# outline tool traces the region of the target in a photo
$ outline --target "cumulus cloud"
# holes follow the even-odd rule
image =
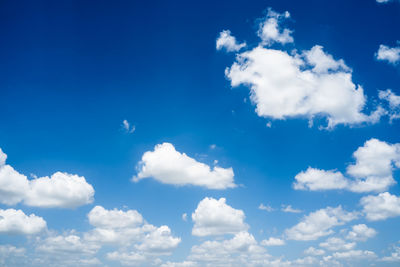
[[[6,163],[7,155],[0,150],[0,202],[9,205],[13,205],[22,202],[29,206],[41,207],[48,208],[52,207],[73,208],[93,202],[94,190],[92,186],[86,182],[85,178],[77,175],[59,172],[54,173],[51,177],[42,177],[30,180],[24,175],[19,173],[11,166]]]
[[[296,225],[291,228],[285,230],[285,233],[288,239],[293,240],[301,240],[305,241],[310,240],[315,240],[319,238],[333,233],[332,228],[336,226],[342,225],[357,218],[357,213],[353,212],[348,212],[344,210],[339,206],[335,208],[329,207],[312,212],[308,215],[303,217],[301,221]]]
[[[324,248],[331,251],[348,250],[352,250],[356,245],[356,243],[354,242],[347,242],[340,238],[334,237],[330,237],[332,238],[328,238],[325,242],[320,243],[319,245]]]
[[[195,261],[199,263],[199,266],[254,266],[256,262],[264,263],[264,262],[269,256],[264,248],[258,245],[257,242],[253,236],[247,232],[238,232],[232,239],[220,241],[206,241],[199,245],[192,247],[191,252],[188,258],[191,261]]]
[[[316,256],[319,256],[325,254],[325,251],[321,249],[319,249],[312,247],[310,247],[304,251],[304,255],[305,254]]]
[[[296,182],[294,184],[294,189],[299,190],[304,190],[317,191],[335,189],[343,189],[348,187],[348,181],[341,173],[337,171],[331,170],[326,171],[309,167],[306,171],[303,171],[296,175],[295,178]]]
[[[235,209],[230,206],[226,204],[226,199],[224,198],[216,199],[207,197],[200,201],[194,213],[192,213],[192,219],[195,224],[192,230],[192,234],[196,236],[222,235],[227,234],[234,234],[248,229],[248,225],[244,222],[245,216],[244,212],[241,210]]]
[[[396,47],[391,47],[381,44],[376,54],[375,55],[377,60],[386,61],[391,64],[396,65],[400,60],[400,46]]]
[[[352,226],[352,230],[349,232],[346,238],[351,240],[358,241],[365,241],[370,238],[374,237],[377,233],[377,232],[375,229],[371,228],[364,224],[360,224]]]
[[[285,245],[285,241],[279,238],[269,237],[271,238],[267,239],[261,241],[261,245],[266,246],[281,246]]]
[[[281,14],[276,12],[269,8],[266,16],[263,21],[259,25],[259,29],[257,33],[260,38],[263,45],[271,45],[276,42],[282,44],[291,43],[294,41],[291,35],[292,31],[286,28],[282,29],[280,25],[286,19],[290,18],[290,13],[287,11]]]
[[[219,50],[224,49],[228,52],[235,52],[240,50],[246,46],[246,44],[245,42],[241,43],[238,43],[235,37],[230,34],[232,33],[228,30],[223,30],[219,35],[216,42],[216,49]]]
[[[372,195],[364,197],[360,200],[360,203],[363,207],[363,211],[365,214],[367,219],[371,221],[385,220],[387,218],[400,216],[400,198],[387,192],[385,192],[375,196]]]
[[[393,177],[393,170],[400,167],[400,144],[389,144],[374,138],[365,142],[363,146],[358,148],[353,154],[356,162],[348,166],[347,173],[351,178],[346,178],[341,172],[334,170],[321,170],[309,167],[305,172],[301,172],[295,176],[294,188],[297,190],[304,190],[317,191],[337,189],[343,189],[358,193],[369,192],[383,192],[396,183]]]
[[[258,34],[261,39],[260,45],[236,55],[236,61],[232,66],[226,69],[225,74],[230,81],[233,88],[242,85],[250,87],[250,99],[256,106],[256,112],[259,116],[264,117],[283,120],[289,118],[300,117],[307,118],[311,121],[316,116],[326,118],[328,123],[327,128],[332,128],[339,124],[353,125],[364,123],[376,123],[385,112],[380,106],[368,116],[364,111],[367,102],[363,88],[352,81],[352,71],[342,59],[336,59],[324,50],[322,46],[316,45],[309,50],[298,52],[294,51],[290,54],[283,50],[270,49],[263,46],[278,42],[283,44],[293,42],[290,29],[281,29],[281,22],[291,16],[288,12],[281,14],[269,9],[266,19],[260,25]]]
[[[379,93],[379,97],[380,99],[385,101],[388,103],[388,107],[387,112],[389,116],[391,122],[395,119],[399,119],[400,117],[400,96],[392,92],[392,90],[388,89],[386,90],[380,90]]]
[[[155,146],[154,151],[148,151],[143,154],[142,159],[138,165],[138,174],[133,179],[133,181],[138,182],[139,180],[152,177],[158,181],[167,184],[171,184],[179,186],[188,185],[202,186],[211,189],[223,189],[236,187],[233,180],[234,177],[233,168],[222,168],[217,166],[211,167],[203,163],[199,162],[183,153],[178,152],[172,144],[168,143],[164,143]]]
[[[226,75],[234,88],[242,84],[249,86],[251,91],[250,99],[256,104],[256,111],[259,116],[277,119],[283,119],[302,116],[311,119],[315,116],[320,115],[326,117],[328,121],[328,128],[332,128],[338,124],[358,124],[364,122],[377,122],[382,112],[381,108],[370,115],[366,115],[362,111],[365,105],[366,98],[361,87],[355,85],[352,81],[351,73],[342,61],[334,61],[331,56],[323,51],[321,46],[314,46],[310,51],[306,51],[301,55],[297,54],[291,55],[284,51],[257,47],[252,50],[239,54],[236,61],[231,67],[226,69]],[[319,56],[312,56],[319,53]]]
[[[0,209],[0,234],[20,234],[29,235],[36,234],[46,229],[47,225],[45,221],[42,217],[37,216],[34,214],[26,215],[23,211],[19,210],[11,209],[5,209],[7,210]]]

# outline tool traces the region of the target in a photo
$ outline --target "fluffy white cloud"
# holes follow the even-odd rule
[[[305,117],[311,121],[315,116],[324,117],[328,122],[327,128],[332,128],[338,124],[344,124],[351,125],[365,123],[376,123],[385,112],[383,108],[379,107],[369,115],[363,112],[366,102],[366,98],[362,87],[352,82],[352,70],[346,65],[342,59],[337,60],[331,55],[324,51],[322,46],[316,45],[310,49],[299,53],[294,50],[290,54],[285,51],[266,48],[264,45],[270,45],[276,41],[283,44],[293,42],[290,29],[281,29],[280,23],[291,16],[288,12],[281,14],[269,9],[266,18],[260,25],[258,34],[261,39],[259,46],[238,54],[233,65],[225,71],[226,77],[230,80],[232,88],[242,85],[250,87],[250,98],[256,106],[256,111],[259,116],[275,119],[284,119],[296,117]]]
[[[51,235],[43,240],[39,241],[39,243],[36,247],[37,251],[46,253],[48,255],[56,256],[56,255],[60,256],[60,254],[65,255],[84,255],[88,256],[93,255],[100,249],[100,245],[93,243],[86,242],[79,236],[72,232],[66,235]]]
[[[375,229],[371,228],[364,224],[360,224],[352,226],[352,230],[349,232],[346,238],[351,240],[358,241],[365,241],[370,238],[374,237],[377,233]]]
[[[319,249],[312,247],[310,247],[304,251],[304,253],[309,255],[318,256],[325,254],[325,251],[321,249]]]
[[[191,261],[195,261],[200,263],[199,266],[254,266],[256,262],[264,262],[265,259],[269,257],[265,249],[259,246],[253,236],[246,232],[238,232],[232,239],[220,241],[207,241],[197,246],[192,247],[191,252],[188,258]]]
[[[41,217],[37,216],[33,214],[27,215],[21,210],[9,209],[4,210],[0,208],[0,234],[28,234],[26,235],[36,234],[46,229],[46,224],[45,220]]]
[[[280,119],[302,116],[310,119],[318,115],[325,116],[328,121],[328,129],[338,124],[358,124],[364,122],[377,122],[383,110],[379,109],[369,116],[362,112],[365,105],[366,98],[361,87],[355,85],[352,81],[351,73],[342,61],[334,61],[331,56],[323,51],[321,46],[315,46],[309,51],[305,51],[302,55],[298,54],[290,55],[284,51],[264,48],[259,46],[249,51],[245,51],[237,56],[237,60],[231,67],[226,69],[226,75],[233,87],[243,84],[249,86],[251,91],[250,99],[256,104],[256,111],[259,116]],[[319,56],[311,56],[316,54],[322,54]]]
[[[107,210],[100,206],[96,206],[89,212],[88,217],[90,224],[96,227],[103,228],[119,228],[136,227],[143,223],[143,218],[141,214],[135,210],[131,210],[125,211],[115,209],[111,210]]]
[[[363,207],[363,211],[366,215],[366,218],[371,221],[384,220],[390,217],[400,216],[400,198],[387,192],[385,192],[373,197],[372,195],[364,197],[360,200],[360,203]]]
[[[227,52],[234,52],[238,51],[246,46],[246,43],[244,42],[239,44],[234,36],[232,36],[230,31],[228,30],[223,30],[219,35],[216,42],[216,48],[217,50],[226,49]]]
[[[285,245],[285,241],[279,238],[270,237],[269,239],[263,240],[261,241],[261,245],[266,246],[281,246]]]
[[[0,149],[0,202],[9,205],[13,205],[22,202],[27,205],[31,206],[48,208],[53,207],[72,208],[93,202],[94,190],[92,186],[86,182],[85,178],[75,175],[59,172],[54,173],[51,177],[40,177],[29,181],[26,176],[17,172],[14,168],[6,164],[7,156]]]
[[[263,45],[270,45],[276,42],[283,44],[289,43],[293,43],[293,38],[291,35],[292,31],[288,29],[281,29],[279,24],[284,20],[290,18],[290,13],[287,11],[281,14],[276,12],[271,9],[268,9],[268,12],[265,18],[259,25],[259,29],[257,33],[261,40]]]
[[[210,189],[223,189],[236,187],[233,180],[234,176],[232,168],[222,168],[215,165],[212,169],[207,165],[187,156],[185,153],[181,153],[175,150],[175,147],[169,143],[164,143],[155,146],[154,151],[148,151],[144,153],[138,167],[138,174],[132,180],[136,182],[142,179],[152,177],[158,181],[167,184],[171,184],[179,186],[188,185],[193,185],[206,187]]]
[[[248,229],[248,225],[244,222],[245,216],[244,212],[241,210],[235,209],[230,206],[226,204],[226,198],[221,198],[218,200],[211,198],[206,197],[199,203],[194,213],[192,213],[192,219],[195,224],[192,230],[192,234],[196,236],[221,235],[228,234],[234,234]]]
[[[30,189],[26,195],[24,201],[25,205],[48,208],[52,207],[73,208],[94,202],[93,201],[94,190],[92,186],[86,182],[85,178],[77,175],[67,174],[69,173],[56,172],[50,177],[42,177],[30,181]]]
[[[378,60],[387,61],[390,63],[394,65],[398,63],[400,60],[400,47],[391,47],[384,45],[381,44],[375,56]]]
[[[295,178],[296,182],[294,184],[294,189],[299,190],[309,190],[314,191],[334,189],[343,189],[348,187],[348,181],[340,172],[331,170],[326,171],[309,167],[306,171],[303,171],[296,175]]]
[[[334,237],[330,237],[332,238],[328,238],[326,241],[319,244],[322,247],[328,250],[334,251],[345,250],[352,250],[356,245],[356,243],[355,242],[351,242],[349,243],[340,238]]]
[[[116,209],[108,210],[100,206],[96,206],[88,214],[89,223],[96,227],[83,235],[86,242],[103,245],[116,246],[120,249],[110,252],[106,255],[108,259],[118,261],[123,265],[130,265],[155,264],[159,265],[161,262],[158,256],[167,255],[171,254],[181,241],[181,239],[173,236],[169,227],[165,225],[158,227],[149,224],[145,221],[140,213],[135,210],[127,210],[125,211]]]
[[[136,248],[140,251],[147,253],[159,255],[169,255],[178,245],[182,240],[179,238],[173,237],[170,228],[164,225],[160,227],[154,227],[150,232],[146,234],[141,244],[137,245]]]
[[[389,89],[388,89],[384,91],[383,90],[379,91],[379,98],[386,101],[388,103],[388,107],[387,111],[391,122],[395,119],[399,119],[400,117],[400,96],[395,94]]]
[[[363,146],[358,148],[353,154],[356,162],[348,166],[347,173],[353,179],[345,178],[341,172],[334,170],[328,170],[328,171],[311,168],[309,167],[305,172],[301,172],[295,176],[294,188],[298,190],[310,190],[312,191],[338,189],[345,189],[354,192],[381,192],[387,190],[388,187],[396,183],[393,177],[393,170],[400,167],[400,144],[391,144],[375,139],[369,139]]]
[[[330,229],[339,225],[342,225],[348,222],[357,218],[357,214],[354,212],[348,212],[342,209],[341,206],[335,208],[329,207],[315,211],[306,216],[304,216],[300,222],[296,225],[289,229],[285,230],[285,233],[288,239],[295,240],[315,240],[323,236],[329,235],[334,231]]]

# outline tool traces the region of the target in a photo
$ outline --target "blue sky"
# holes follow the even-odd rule
[[[11,266],[393,266],[400,263],[400,192],[398,182],[400,163],[400,29],[400,4],[398,0],[336,1],[265,1],[167,1],[21,1],[3,1],[0,5],[0,73],[0,253],[0,265]]]

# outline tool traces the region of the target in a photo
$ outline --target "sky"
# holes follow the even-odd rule
[[[400,170],[400,0],[341,0],[167,1],[38,1],[0,1],[0,266],[159,266],[163,267],[246,266],[398,266],[400,262],[400,188],[398,182]]]

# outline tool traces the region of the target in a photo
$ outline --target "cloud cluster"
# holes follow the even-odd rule
[[[266,16],[263,20],[259,25],[259,29],[257,33],[260,38],[263,45],[271,45],[276,42],[281,44],[292,43],[294,40],[291,35],[292,31],[286,28],[281,29],[280,23],[289,18],[290,18],[290,13],[287,11],[281,14],[269,8]]]
[[[120,210],[116,209],[108,210],[101,206],[95,206],[87,215],[89,223],[94,227],[91,230],[81,233],[73,231],[61,234],[51,232],[46,238],[38,238],[36,242],[36,250],[40,256],[37,260],[42,262],[42,265],[56,265],[60,264],[70,266],[100,265],[101,262],[95,257],[102,248],[107,247],[106,259],[113,261],[117,261],[123,265],[140,265],[152,263],[160,264],[159,256],[170,255],[175,248],[179,245],[181,239],[173,236],[169,227],[164,225],[157,227],[146,222],[140,213],[135,210]]]
[[[199,162],[183,153],[178,152],[172,144],[168,143],[155,145],[154,151],[148,151],[143,154],[142,159],[138,165],[138,173],[133,179],[133,181],[137,182],[143,179],[152,177],[158,181],[167,184],[178,185],[176,186],[192,185],[205,187],[211,189],[223,189],[237,187],[234,183],[234,173],[232,168],[222,168],[217,166],[211,167],[203,163]]]
[[[391,64],[396,65],[400,60],[400,46],[396,47],[391,47],[381,44],[376,54],[375,55],[377,60],[386,61]]]
[[[329,207],[312,212],[308,215],[303,217],[301,221],[296,225],[284,231],[286,235],[288,240],[303,240],[301,241],[315,240],[321,237],[332,234],[333,232],[332,228],[336,226],[342,225],[357,218],[358,216],[356,212],[348,212],[344,210],[339,206],[335,208]]]
[[[366,98],[362,87],[352,82],[352,71],[342,59],[334,59],[332,55],[324,51],[322,46],[318,45],[313,46],[310,50],[306,50],[299,53],[294,50],[290,53],[281,50],[266,48],[274,43],[284,44],[293,42],[292,31],[281,27],[282,22],[291,16],[287,11],[281,14],[269,9],[265,19],[261,22],[257,33],[261,40],[258,46],[238,54],[233,65],[225,70],[226,77],[230,80],[232,88],[242,85],[250,87],[250,98],[256,106],[256,112],[259,116],[275,119],[283,119],[297,117],[305,117],[311,121],[315,116],[324,117],[328,122],[327,128],[332,128],[339,124],[353,125],[363,123],[376,123],[385,112],[379,106],[375,111],[368,115],[363,112],[366,104]]]
[[[246,46],[246,44],[245,42],[241,43],[238,43],[235,37],[230,34],[232,33],[228,30],[223,30],[217,39],[216,44],[216,49],[219,50],[225,49],[228,52],[236,52],[240,50]]]
[[[86,182],[85,178],[77,175],[59,172],[54,173],[51,177],[42,177],[30,180],[24,175],[19,173],[11,166],[6,163],[7,155],[0,150],[0,202],[7,205],[13,205],[22,202],[26,205],[31,206],[47,208],[55,207],[66,208],[73,208],[93,202],[94,190],[92,186]]]
[[[393,177],[393,170],[400,167],[400,144],[391,144],[375,139],[371,139],[365,142],[363,146],[358,148],[353,154],[356,162],[348,166],[347,173],[351,178],[346,178],[341,172],[334,170],[321,170],[309,167],[306,171],[301,172],[295,176],[294,188],[297,190],[303,190],[318,191],[338,189],[343,189],[358,193],[367,192],[381,192],[386,190],[392,185],[396,183]]]

